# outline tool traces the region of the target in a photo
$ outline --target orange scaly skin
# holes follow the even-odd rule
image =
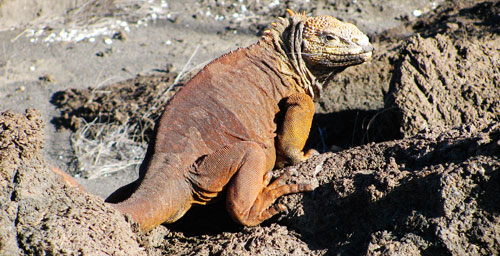
[[[312,186],[303,184],[289,185],[282,184],[282,176],[270,184],[271,171],[275,165],[294,164],[309,158],[313,151],[304,154],[302,150],[308,136],[314,112],[313,99],[318,97],[323,83],[334,74],[352,65],[359,64],[371,58],[372,48],[367,37],[353,25],[341,22],[330,16],[308,17],[288,11],[290,17],[280,19],[256,44],[226,54],[211,62],[193,78],[169,101],[155,129],[155,136],[148,148],[147,154],[140,168],[140,179],[116,191],[107,200],[120,211],[131,215],[144,232],[164,223],[171,223],[182,217],[192,204],[207,204],[225,190],[227,210],[235,221],[244,225],[256,225],[285,209],[284,205],[272,203],[279,197],[286,194],[312,190]]]

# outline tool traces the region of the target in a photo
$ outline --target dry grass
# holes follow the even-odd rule
[[[145,154],[146,148],[145,143],[138,142],[131,138],[131,134],[135,128],[130,126],[111,124],[102,124],[93,122],[91,123],[86,123],[82,128],[71,135],[71,144],[77,158],[77,168],[80,174],[86,178],[91,179],[103,176],[130,168],[136,168],[141,162]],[[97,134],[90,139],[88,132],[90,129],[97,130]]]
[[[154,122],[144,122],[140,128],[137,124],[130,125],[127,121],[123,124],[115,123],[98,123],[97,119],[89,123],[82,118],[80,118],[82,125],[71,137],[71,145],[76,157],[76,165],[78,174],[89,179],[105,176],[110,174],[132,168],[133,169],[137,168],[141,163],[147,148],[147,142],[144,135],[144,130],[154,128]],[[170,98],[165,95],[172,95],[168,93],[185,77],[188,77],[198,69],[198,66],[189,69],[192,60],[200,47],[198,46],[170,86],[165,90],[159,91],[153,100],[152,108],[146,110],[142,118],[144,120],[153,120],[154,109],[163,107]],[[90,101],[93,96],[88,97]],[[91,92],[95,93],[96,89]]]

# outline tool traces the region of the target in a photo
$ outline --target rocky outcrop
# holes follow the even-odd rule
[[[405,42],[395,63],[387,107],[397,109],[401,119],[401,132],[406,137],[414,135],[420,131],[425,130],[429,131],[441,127],[451,127],[472,122],[476,120],[497,121],[500,115],[500,53],[498,46],[500,41],[498,30],[500,3],[484,2],[466,8],[458,9],[449,7],[436,14],[422,19],[414,26],[418,33]]]
[[[106,206],[100,198],[80,191],[76,188],[65,185],[61,178],[53,172],[41,156],[44,140],[43,128],[44,124],[37,110],[28,110],[26,115],[4,112],[0,114],[0,234],[0,255],[43,255],[47,254],[58,255],[73,255],[77,254],[98,255],[140,255],[144,253],[136,241],[136,237],[131,228],[123,216],[110,207]]]

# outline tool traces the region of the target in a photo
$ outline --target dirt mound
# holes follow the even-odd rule
[[[388,98],[388,108],[395,108],[400,112],[401,124],[401,131],[404,136],[411,136],[422,130],[431,130],[440,127],[451,127],[481,119],[498,121],[500,117],[500,54],[499,50],[500,40],[498,25],[500,21],[500,2],[488,2],[479,4],[463,9],[448,9],[437,17],[431,15],[428,21],[421,20],[414,26],[416,30],[422,32],[409,39],[403,46],[394,66],[394,75],[391,82],[391,91]]]
[[[301,239],[298,233],[282,225],[274,223],[268,226],[248,227],[244,227],[232,232],[224,231],[214,234],[208,234],[193,236],[186,236],[183,232],[175,231],[173,232],[166,227],[160,226],[147,234],[141,235],[141,245],[145,247],[149,255],[256,255],[323,255],[327,250],[311,250],[306,242]],[[207,215],[191,215],[203,219],[207,220]],[[215,224],[220,223],[219,218],[215,218]]]
[[[265,254],[270,255],[319,255],[336,252],[348,254],[398,254],[418,255],[422,252],[434,254],[462,254],[489,255],[499,250],[500,210],[495,202],[498,191],[496,184],[500,181],[500,125],[479,122],[448,131],[437,131],[420,134],[414,138],[363,146],[337,153],[324,154],[298,166],[290,167],[285,171],[301,174],[291,176],[292,182],[313,182],[320,186],[313,193],[294,195],[279,199],[291,209],[288,213],[257,227],[232,227],[223,232],[203,234],[203,229],[195,228],[197,235],[185,235],[191,232],[178,227],[170,230],[163,226],[137,237],[123,217],[94,197],[64,185],[39,157],[39,151],[43,144],[42,122],[36,112],[30,110],[26,116],[7,113],[1,114],[2,176],[2,212],[0,221],[4,230],[0,248],[3,253],[83,253],[134,254],[145,253],[139,248],[143,246],[148,254],[245,255]],[[189,217],[216,227],[228,219],[224,214],[208,215],[206,211],[195,211]]]
[[[53,173],[41,157],[40,152],[44,143],[43,123],[39,113],[34,110],[28,110],[26,115],[13,114],[9,112],[0,113],[0,214],[0,254],[4,255],[87,254],[93,254],[140,255],[144,253],[135,240],[135,236],[125,218],[110,207],[104,205],[103,201],[95,196],[80,191],[75,188],[64,185],[60,177]]]
[[[190,214],[184,222],[210,222],[203,227],[193,227],[199,235],[185,237],[184,232],[189,232],[189,225],[181,225],[180,232],[168,233],[163,226],[153,231],[146,247],[154,256],[165,250],[173,254],[189,253],[199,255],[223,254],[254,255],[260,253],[271,255],[293,254],[300,255],[318,255],[338,253],[348,255],[492,255],[500,250],[499,235],[500,213],[496,198],[499,191],[496,185],[500,180],[500,125],[479,122],[448,131],[436,130],[431,133],[422,133],[413,138],[358,147],[336,153],[323,154],[295,167],[289,167],[286,171],[299,174],[292,177],[293,182],[312,182],[320,186],[312,193],[292,195],[279,199],[289,208],[289,213],[269,221],[267,225],[230,231],[202,235],[200,229],[213,230],[224,224],[224,216],[217,217],[201,211]]]
[[[415,138],[376,144],[350,149],[337,154],[327,154],[296,168],[302,173],[308,173],[302,181],[318,179],[320,187],[315,190],[314,198],[295,195],[297,202],[287,197],[285,203],[300,214],[293,214],[294,218],[286,219],[285,223],[299,234],[313,248],[327,248],[329,252],[337,252],[348,255],[375,254],[392,254],[417,255],[421,253],[463,255],[489,255],[499,251],[498,234],[500,217],[494,196],[498,191],[494,186],[500,176],[500,125],[479,122],[448,131],[436,130],[432,132],[419,134]]]
[[[165,103],[181,84],[177,84],[173,86],[178,73],[166,71],[165,75],[139,75],[134,78],[114,84],[101,87],[90,87],[84,90],[72,89],[58,92],[53,95],[51,101],[60,111],[61,115],[51,120],[56,126],[61,127],[68,128],[74,131],[82,128],[86,123],[103,123],[107,124],[112,123],[134,127],[132,137],[139,140],[148,142],[156,120],[161,114]],[[87,136],[94,139],[98,131],[89,128]]]

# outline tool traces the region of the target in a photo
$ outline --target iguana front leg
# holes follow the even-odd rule
[[[303,93],[296,93],[287,98],[284,104],[283,110],[285,111],[283,122],[278,132],[276,142],[276,150],[277,154],[276,167],[281,168],[287,163],[292,164],[296,164],[309,158],[313,155],[317,153],[317,151],[312,149],[305,153],[302,151],[308,138],[315,110],[314,104],[311,97]]]

